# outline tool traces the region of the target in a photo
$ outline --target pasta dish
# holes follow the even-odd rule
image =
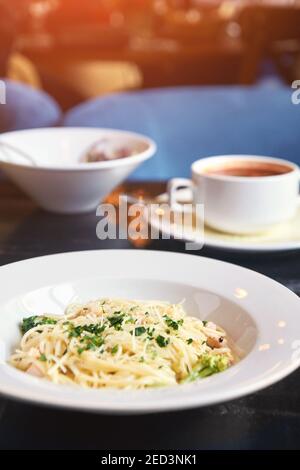
[[[170,386],[203,378],[224,370],[234,363],[235,359],[225,332],[211,321],[202,321],[185,313],[182,303],[177,304],[155,301],[136,301],[113,299],[101,299],[83,304],[73,304],[68,306],[63,316],[45,315],[24,318],[21,324],[22,339],[19,346],[10,358],[10,364],[19,369],[32,375],[45,378],[57,384],[69,384],[92,388],[112,387],[122,389],[140,389],[161,386]]]

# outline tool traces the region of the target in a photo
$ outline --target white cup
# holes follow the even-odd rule
[[[179,187],[190,187],[192,191],[192,200],[194,204],[204,204],[205,223],[215,229],[226,232],[240,234],[248,234],[261,232],[269,229],[274,225],[292,218],[295,214],[299,203],[299,167],[293,163],[281,159],[263,156],[241,155],[226,155],[205,158],[196,161],[191,165],[192,180],[184,178],[176,178],[171,180],[168,185],[168,190],[171,208],[175,210],[182,210],[182,206],[177,201]],[[258,167],[263,166],[271,171],[272,168],[285,168],[286,172],[269,176],[237,176],[229,175],[229,168],[234,169],[242,166],[247,167],[252,165]],[[227,174],[217,174],[218,170],[227,169]]]

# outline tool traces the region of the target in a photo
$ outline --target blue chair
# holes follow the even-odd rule
[[[47,94],[41,91],[36,90],[29,86],[8,80],[4,80],[6,92],[6,104],[0,104],[0,133],[10,131],[32,128],[53,126],[58,124],[61,118],[61,112],[59,107],[53,99]]]
[[[292,89],[283,86],[273,87],[249,87],[234,86],[230,87],[191,87],[169,88],[118,94],[90,101],[76,107],[67,114],[63,122],[64,126],[82,126],[119,128],[144,133],[153,138],[158,143],[158,153],[154,158],[140,167],[133,176],[137,179],[165,179],[177,176],[188,176],[190,172],[190,165],[196,158],[219,154],[256,154],[282,157],[300,164],[300,106],[293,105],[291,99]]]

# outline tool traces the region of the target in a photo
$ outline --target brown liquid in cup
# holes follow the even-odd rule
[[[221,165],[216,165],[206,169],[204,174],[212,175],[246,177],[261,177],[281,175],[291,172],[293,169],[287,165],[274,163],[250,161],[241,162],[237,162],[233,163],[229,163]]]

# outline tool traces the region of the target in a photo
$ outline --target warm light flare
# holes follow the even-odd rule
[[[235,4],[231,1],[226,1],[222,2],[218,10],[218,12],[221,18],[225,19],[229,19],[235,14],[236,10],[236,4]]]
[[[196,23],[200,21],[202,17],[201,12],[195,9],[192,9],[187,11],[186,16],[187,21],[191,23]]]
[[[245,289],[241,288],[236,288],[234,292],[234,296],[239,299],[242,299],[247,297],[248,296],[248,292]]]
[[[265,344],[260,345],[258,349],[260,350],[258,351],[265,351],[270,349],[271,345],[269,343],[265,343]]]
[[[161,216],[162,216],[166,213],[165,212],[162,208],[157,208],[155,211],[156,215]]]

